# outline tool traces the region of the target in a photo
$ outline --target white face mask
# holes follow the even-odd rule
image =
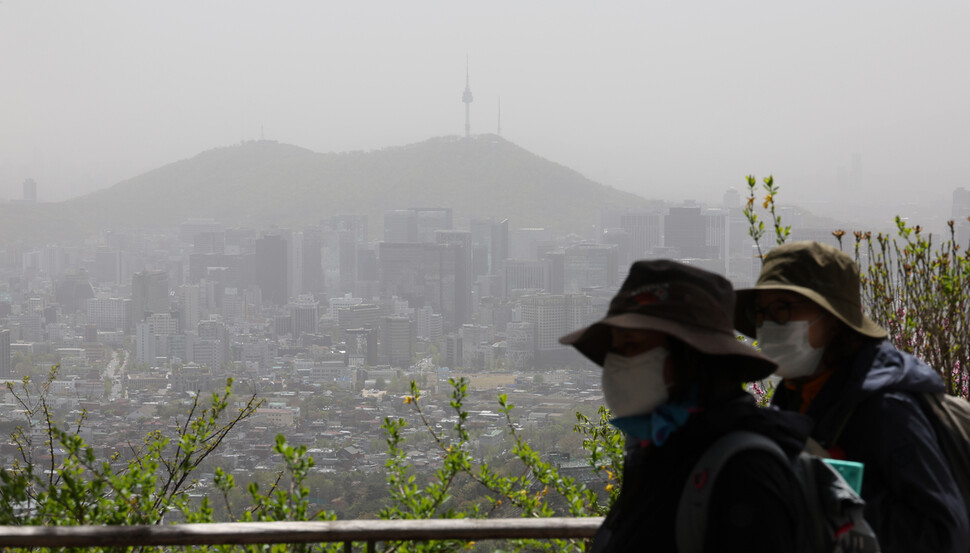
[[[824,353],[824,348],[818,348],[811,346],[809,338],[810,326],[816,321],[790,321],[783,325],[767,320],[756,330],[757,339],[763,354],[780,365],[774,374],[783,378],[798,378],[812,374],[818,367]]]
[[[666,402],[669,396],[664,377],[664,365],[670,351],[662,347],[656,347],[641,354],[628,357],[613,353],[607,353],[604,359],[602,377],[602,387],[606,403],[616,417],[647,414]]]

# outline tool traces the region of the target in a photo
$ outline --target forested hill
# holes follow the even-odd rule
[[[457,225],[473,217],[508,217],[514,227],[541,226],[564,232],[581,232],[598,223],[603,205],[634,206],[646,203],[643,198],[592,182],[574,170],[531,153],[493,134],[466,139],[445,137],[405,146],[366,152],[326,154],[272,141],[253,141],[204,152],[192,158],[172,163],[95,193],[63,202],[31,205],[15,204],[0,205],[0,225],[5,237],[33,243],[88,236],[103,230],[151,229],[174,226],[193,217],[211,217],[227,225],[260,227],[272,224],[295,227],[317,223],[322,216],[344,213],[367,213],[373,234],[381,229],[384,211],[412,207],[452,207]]]

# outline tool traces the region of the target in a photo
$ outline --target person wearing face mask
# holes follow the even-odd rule
[[[759,408],[741,383],[765,378],[776,369],[776,364],[748,345],[739,342],[733,329],[734,295],[730,283],[721,276],[667,259],[635,262],[603,319],[559,339],[602,367],[602,388],[605,401],[615,417],[611,422],[625,433],[627,444],[620,495],[594,539],[592,551],[678,551],[676,531],[678,502],[698,459],[718,438],[737,430],[747,430],[771,438],[791,459],[802,451],[811,422],[798,413],[780,413]],[[804,542],[802,516],[795,500],[801,490],[791,468],[765,450],[745,450],[729,458],[712,486],[703,551],[798,551]]]
[[[775,374],[781,378],[770,403],[776,408],[807,414],[815,423],[810,436],[834,458],[864,463],[861,495],[866,502],[865,516],[875,531],[884,552],[965,552],[970,550],[970,534],[965,506],[927,414],[921,407],[919,394],[944,392],[944,384],[936,372],[920,360],[895,348],[887,339],[888,333],[862,312],[858,264],[839,249],[816,242],[795,242],[776,247],[766,255],[756,287],[736,291],[735,328],[757,339],[761,352],[779,364]]]

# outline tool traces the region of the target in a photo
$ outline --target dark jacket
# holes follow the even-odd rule
[[[837,370],[819,392],[805,413],[816,422],[811,435],[835,456],[864,463],[862,495],[866,502],[866,517],[878,537],[883,553],[910,552],[966,553],[970,548],[970,532],[966,508],[931,424],[919,401],[919,395],[926,392],[938,393],[944,390],[942,381],[936,372],[917,358],[898,350],[887,340],[863,348],[846,370]],[[799,410],[800,390],[779,386],[771,403],[783,409]]]
[[[677,507],[684,484],[700,456],[719,437],[734,430],[750,430],[772,438],[793,458],[801,451],[810,426],[810,420],[797,414],[775,412],[758,408],[750,395],[739,390],[737,394],[694,415],[661,446],[628,444],[620,496],[597,533],[592,550],[596,552],[645,551],[660,553],[676,551],[675,523]],[[739,453],[726,463],[712,490],[705,551],[788,552],[795,551],[799,509],[792,501],[801,491],[790,469],[769,453],[751,450]]]

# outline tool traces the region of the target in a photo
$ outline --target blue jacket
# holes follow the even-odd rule
[[[898,350],[887,340],[864,347],[847,370],[837,370],[819,392],[805,413],[816,423],[811,435],[835,456],[865,463],[862,496],[866,501],[866,517],[876,533],[884,553],[915,552],[966,553],[970,548],[970,530],[966,508],[930,421],[921,406],[919,394],[944,392],[943,382],[935,371],[916,357]],[[783,409],[798,410],[802,391],[779,385],[771,404]]]

